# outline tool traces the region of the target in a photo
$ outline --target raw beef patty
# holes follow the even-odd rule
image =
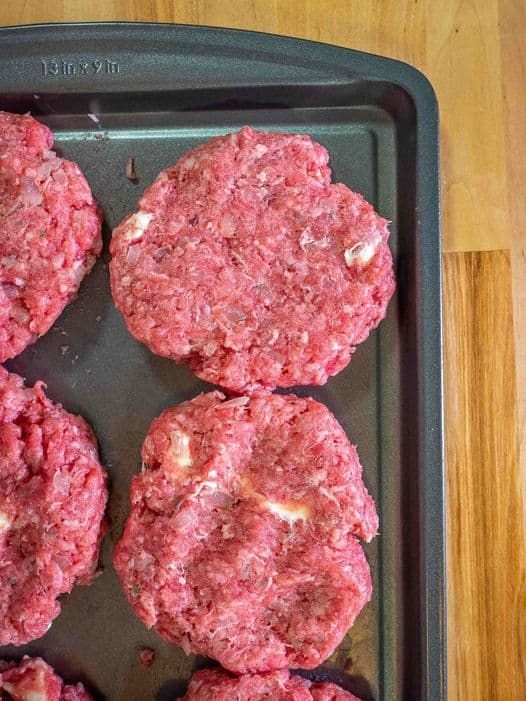
[[[339,424],[326,407],[313,400],[291,396],[269,395],[225,401],[222,393],[212,392],[165,411],[152,423],[142,449],[143,470],[131,483],[131,512],[114,556],[114,563],[129,602],[146,625],[154,628],[163,639],[181,645],[185,650],[213,657],[232,672],[263,671],[292,667],[313,668],[333,652],[372,593],[369,568],[357,536],[369,541],[377,532],[377,516],[374,504],[363,483],[358,455]]]
[[[288,671],[283,670],[264,674],[249,674],[239,677],[235,677],[221,670],[203,670],[195,673],[190,682],[187,694],[180,701],[339,701],[360,701],[355,696],[332,683],[321,682],[313,683],[297,675],[290,675]]]
[[[42,383],[37,383],[34,388],[25,388],[20,377],[0,367],[0,645],[22,644],[43,636],[60,611],[59,596],[70,591],[79,580],[87,583],[97,559],[104,511],[107,498],[106,475],[98,460],[96,440],[85,421],[54,404],[45,396]]]
[[[30,116],[0,112],[0,362],[17,355],[48,330],[70,300],[76,296],[81,280],[91,269],[101,249],[101,216],[85,178],[76,164],[58,157],[52,149],[53,137],[49,129]]]
[[[394,281],[387,224],[361,196],[341,184],[331,184],[327,150],[306,136],[260,132],[247,127],[237,133],[216,138],[184,155],[174,166],[161,173],[139,202],[139,210],[124,220],[113,232],[110,269],[113,297],[132,334],[156,353],[188,364],[200,378],[238,392],[302,385],[319,385],[345,367],[355,346],[363,341],[384,316],[394,288]]]

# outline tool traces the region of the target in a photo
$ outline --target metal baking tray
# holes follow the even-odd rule
[[[425,77],[408,65],[344,48],[256,33],[200,27],[145,24],[81,24],[0,28],[0,108],[21,113],[28,111],[54,129],[58,152],[80,164],[104,210],[106,252],[52,330],[7,366],[32,381],[44,379],[50,397],[89,420],[95,429],[111,482],[109,510],[112,526],[101,551],[104,572],[91,587],[79,587],[62,599],[62,612],[45,637],[21,648],[0,648],[0,658],[16,659],[25,654],[40,654],[68,680],[83,680],[96,697],[110,701],[170,701],[184,689],[194,667],[210,664],[163,642],[137,619],[122,595],[110,558],[127,513],[129,480],[139,469],[141,444],[151,420],[165,407],[186,400],[209,388],[185,368],[153,355],[129,335],[109,293],[107,245],[112,227],[134,208],[139,196],[156,175],[192,146],[247,124],[264,129],[307,133],[329,149],[334,178],[361,193],[391,222],[391,241],[399,285],[385,321],[355,353],[349,367],[321,388],[300,388],[298,394],[315,396],[334,412],[358,448],[365,470],[365,480],[378,505],[382,534],[366,548],[374,579],[374,597],[333,657],[310,677],[334,679],[365,700],[437,700],[445,698],[444,542],[441,363],[438,121],[436,97]],[[155,664],[147,671],[139,665],[138,651],[145,646],[156,650]],[[137,185],[126,179],[126,162],[132,155],[140,181]]]

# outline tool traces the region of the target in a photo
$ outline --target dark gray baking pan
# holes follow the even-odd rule
[[[435,95],[427,80],[415,69],[398,62],[337,47],[262,34],[199,27],[138,24],[98,24],[20,27],[0,30],[0,108],[16,112],[30,112],[54,129],[58,151],[80,164],[105,212],[105,239],[158,173],[194,145],[247,124],[263,129],[306,133],[329,148],[334,178],[363,194],[392,224],[391,244],[396,262],[398,289],[385,321],[355,353],[349,368],[320,388],[301,388],[298,394],[315,396],[333,411],[359,449],[368,486],[378,503],[382,533],[367,549],[375,584],[374,597],[334,656],[310,677],[334,679],[363,699],[436,700],[445,698],[444,542],[441,367],[438,119]],[[25,647],[0,649],[0,657],[16,659],[24,654],[40,654],[69,680],[83,680],[98,698],[113,701],[170,701],[183,691],[194,667],[212,664],[164,643],[140,623],[126,603],[111,564],[111,552],[127,514],[129,480],[140,466],[140,446],[151,420],[166,406],[186,400],[209,388],[184,368],[157,357],[130,337],[110,298],[106,253],[51,331],[7,366],[32,382],[43,378],[53,399],[87,418],[95,429],[111,481],[110,516],[113,527],[104,542],[102,557],[104,572],[91,587],[80,587],[62,600],[62,613],[45,637]],[[139,665],[138,651],[145,646],[156,650],[155,664],[147,671]],[[139,184],[126,179],[126,163],[133,156]]]

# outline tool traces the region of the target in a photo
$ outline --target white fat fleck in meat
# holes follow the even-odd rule
[[[73,280],[76,285],[79,285],[85,275],[87,271],[86,266],[84,260],[79,260],[74,263],[72,267]]]
[[[342,344],[338,339],[331,337],[327,340],[329,340],[329,345],[330,349],[334,352],[338,352],[347,346],[348,348],[348,344]]]
[[[305,247],[311,244],[315,243],[316,239],[312,237],[309,229],[305,229],[301,234],[299,238],[299,244],[301,248],[305,251]]]
[[[16,265],[17,264],[17,260],[16,256],[12,255],[9,256],[0,258],[0,263],[3,267],[10,268]]]
[[[237,397],[226,401],[221,404],[217,408],[221,409],[226,408],[242,407],[247,405],[250,400],[248,396]]]
[[[356,263],[364,265],[370,261],[376,252],[380,241],[379,237],[369,242],[359,242],[344,251],[344,257],[346,265],[349,267]]]
[[[193,463],[190,448],[190,436],[182,431],[176,430],[172,432],[170,439],[170,446],[168,450],[168,456],[171,463],[179,468],[184,468],[191,467]]]
[[[278,329],[274,328],[273,330],[272,328],[271,336],[269,340],[267,345],[270,346],[274,346],[277,341],[280,335],[280,331]]]
[[[25,694],[24,692],[23,701],[51,701],[50,697],[49,697],[45,691],[28,690]]]
[[[45,691],[38,690],[34,689],[23,690],[23,694],[20,696],[20,690],[16,688],[13,684],[7,682],[4,683],[2,688],[9,694],[17,698],[21,699],[21,701],[51,701],[50,697],[49,697]],[[14,695],[16,692],[16,697]]]
[[[221,529],[221,531],[223,539],[227,540],[233,538],[235,534],[235,530],[232,524],[224,524]]]
[[[2,534],[10,528],[11,524],[11,522],[8,516],[5,512],[1,511],[0,512],[0,535]]]
[[[191,499],[199,496],[202,491],[206,489],[211,492],[215,492],[219,490],[220,486],[217,482],[213,481],[202,481],[197,484],[194,492],[188,497]]]
[[[290,524],[300,521],[305,522],[310,516],[310,509],[308,505],[304,503],[298,502],[279,503],[266,500],[260,502],[262,507],[270,511],[281,519],[286,521]]]
[[[130,241],[134,241],[142,237],[149,224],[153,218],[153,213],[139,211],[138,212],[130,216],[126,222],[122,235],[125,240]]]

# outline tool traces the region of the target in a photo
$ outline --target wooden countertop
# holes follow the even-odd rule
[[[448,688],[451,701],[524,701],[526,697],[526,576],[524,491],[526,482],[526,231],[526,5],[524,0],[446,0],[437,3],[430,0],[171,0],[24,0],[5,0],[0,6],[0,25],[42,22],[124,20],[181,22],[252,29],[323,41],[401,59],[421,69],[434,85],[440,105],[442,165],[447,472],[448,596]]]

